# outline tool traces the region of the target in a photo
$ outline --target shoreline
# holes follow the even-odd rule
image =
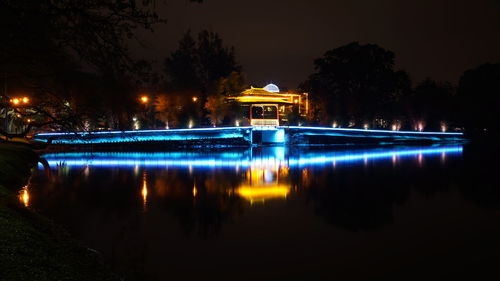
[[[0,279],[7,280],[124,280],[120,276],[114,273],[103,261],[101,256],[94,250],[85,247],[82,243],[71,237],[69,233],[61,226],[56,224],[49,219],[28,208],[24,207],[19,200],[16,192],[28,183],[32,168],[36,167],[39,155],[25,144],[0,142],[0,240],[3,244],[0,248]]]

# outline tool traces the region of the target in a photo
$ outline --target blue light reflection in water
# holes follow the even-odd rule
[[[254,153],[251,149],[232,152],[165,152],[143,153],[136,152],[120,153],[57,153],[47,154],[43,156],[51,167],[64,166],[131,167],[141,166],[152,167],[186,167],[209,168],[224,168],[266,166],[284,166],[291,167],[316,165],[337,164],[344,162],[353,162],[401,157],[407,157],[437,154],[462,154],[464,148],[460,145],[450,146],[404,147],[382,148],[317,151],[301,151],[289,152],[285,147],[270,147],[263,149],[258,153]]]

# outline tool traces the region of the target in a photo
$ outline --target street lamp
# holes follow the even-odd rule
[[[12,107],[21,107],[23,105],[25,106],[29,104],[30,100],[27,96],[22,96],[24,97],[15,97],[10,99],[9,102],[11,103]],[[8,106],[6,105],[5,107],[4,128],[7,132],[9,129],[9,127],[7,119],[8,117]],[[19,118],[21,115],[22,114],[18,113],[14,115]],[[29,123],[33,120],[29,119],[28,120],[30,121],[26,121]]]
[[[149,97],[145,95],[141,96],[140,99],[141,103],[145,104],[148,103],[149,99]]]
[[[197,102],[198,98],[199,97],[194,96],[193,98],[192,96],[192,101],[195,102]]]
[[[30,100],[28,97],[25,96],[23,97],[18,98],[18,97],[10,99],[10,102],[15,106],[22,104],[26,105],[27,104],[31,101]]]

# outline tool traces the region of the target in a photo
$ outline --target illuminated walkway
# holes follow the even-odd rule
[[[313,127],[297,126],[255,126],[251,127],[231,127],[157,130],[115,131],[84,132],[66,133],[43,133],[35,135],[34,139],[40,141],[50,141],[54,144],[79,145],[104,145],[111,146],[121,144],[141,145],[190,146],[244,146],[266,144],[293,145],[346,144],[355,143],[369,143],[373,144],[390,143],[400,143],[423,142],[427,143],[442,142],[461,142],[465,140],[462,133],[427,132],[407,131],[372,130],[341,128]]]

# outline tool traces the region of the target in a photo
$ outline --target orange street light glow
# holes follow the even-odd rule
[[[140,100],[142,103],[147,103],[149,101],[149,97],[147,96],[142,96],[141,95]]]
[[[12,99],[9,101],[15,105],[18,105],[20,102],[21,101],[17,98],[13,98],[15,99]]]
[[[192,97],[193,102],[196,102],[198,99],[198,97]]]
[[[23,103],[25,104],[29,103],[29,98],[27,97],[23,97],[22,100]]]
[[[23,203],[25,207],[27,207],[29,206],[29,202],[30,198],[29,193],[26,185],[20,192],[19,196],[19,200]]]
[[[141,194],[143,199],[144,205],[147,201],[148,191],[147,186],[147,182],[145,177],[144,176],[143,182],[143,186],[141,192]]]

